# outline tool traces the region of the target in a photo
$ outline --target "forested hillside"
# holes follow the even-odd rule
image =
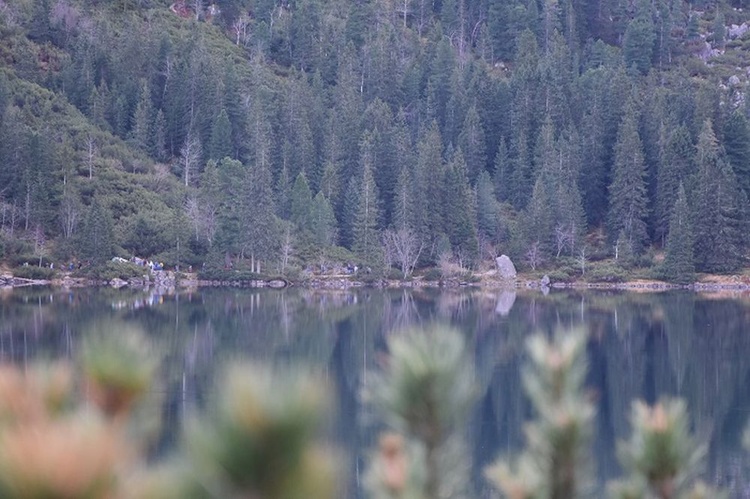
[[[157,0],[0,0],[0,243],[5,260],[15,265],[30,259],[97,263],[115,256],[153,258],[172,265],[237,268],[287,274],[306,266],[353,262],[379,272],[392,267],[403,273],[447,262],[468,270],[504,252],[527,269],[555,267],[583,273],[588,261],[606,260],[618,268],[647,268],[654,275],[680,280],[694,272],[734,273],[747,264],[750,214],[750,105],[745,97],[750,71],[750,1],[655,0],[242,0],[170,2]]]

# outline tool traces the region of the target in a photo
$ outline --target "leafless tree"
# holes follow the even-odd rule
[[[496,259],[501,254],[497,246],[488,239],[480,234],[479,238],[480,252],[482,258],[491,259],[493,266]]]
[[[43,266],[42,265],[43,258],[46,254],[46,237],[42,228],[41,225],[37,224],[32,234],[32,238],[34,243],[34,254],[39,257],[39,267]]]
[[[581,270],[581,276],[585,275],[586,261],[587,263],[586,254],[586,246],[582,246],[578,253],[577,262]]]
[[[284,230],[280,247],[280,274],[285,274],[290,258],[294,251],[294,239],[291,230],[290,225],[286,224],[285,230]]]
[[[251,21],[250,17],[245,14],[241,14],[232,24],[232,29],[235,35],[235,44],[239,46],[241,43],[243,47],[246,47],[248,42],[250,39],[250,27]]]
[[[190,131],[183,146],[180,151],[181,155],[180,161],[183,171],[183,180],[186,187],[195,182],[195,178],[197,175],[198,165],[202,152],[200,140],[194,132]]]
[[[403,27],[406,28],[407,26],[407,17],[411,12],[410,4],[412,0],[400,0],[400,6],[397,6],[395,11],[402,15],[403,21]]]
[[[567,227],[561,224],[558,224],[555,229],[555,235],[557,252],[556,257],[559,258],[564,249],[567,247],[572,254],[575,238],[575,227],[573,226]]]
[[[18,221],[19,211],[14,201],[13,203],[0,202],[0,214],[2,218],[2,232],[6,234],[10,237],[14,237],[14,232]]]
[[[541,264],[543,260],[541,252],[540,245],[539,241],[535,241],[537,242],[532,243],[525,255],[526,261],[533,270],[535,270]]]
[[[90,180],[93,176],[93,161],[97,150],[96,139],[89,132],[87,135],[85,146],[86,144],[86,156],[88,171],[88,176]]]
[[[60,220],[62,227],[62,234],[65,239],[70,239],[74,234],[78,224],[80,216],[80,207],[74,198],[70,196],[64,196],[60,206]]]
[[[196,196],[191,196],[187,198],[184,207],[185,213],[193,228],[194,234],[197,240],[205,239],[211,246],[217,227],[217,212],[216,207],[209,203],[203,202]]]
[[[397,262],[400,266],[403,276],[407,277],[411,275],[424,248],[424,242],[411,230],[407,228],[403,228],[396,230],[386,230],[383,235],[383,240],[387,259]]]

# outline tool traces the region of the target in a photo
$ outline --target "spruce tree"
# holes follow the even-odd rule
[[[135,146],[143,150],[148,150],[152,135],[153,129],[153,108],[151,100],[151,93],[147,81],[143,78],[140,87],[139,99],[134,112],[131,133]]]
[[[661,128],[660,135],[660,153],[657,177],[655,207],[655,234],[663,243],[669,231],[669,224],[677,197],[679,185],[682,179],[687,179],[692,172],[692,165],[695,155],[695,149],[688,129],[683,124],[671,130],[665,123]]]
[[[95,197],[88,210],[82,229],[79,234],[79,255],[82,260],[87,260],[94,264],[100,264],[106,262],[111,258],[114,247],[113,221],[109,210],[101,204],[97,198]]]
[[[730,163],[740,185],[746,195],[750,196],[750,124],[744,113],[739,111],[733,111],[725,121],[723,129],[723,145],[726,152],[727,159]]]
[[[445,190],[441,198],[441,202],[443,211],[444,231],[448,238],[454,251],[462,256],[462,260],[474,261],[478,256],[478,243],[476,229],[476,217],[473,194],[468,182],[467,167],[460,148],[454,154],[447,167],[445,181]]]
[[[234,153],[232,143],[232,133],[231,124],[226,110],[223,107],[214,120],[212,125],[208,153],[208,158],[218,161],[226,157],[234,158]]]
[[[487,159],[485,151],[486,143],[485,135],[483,126],[476,108],[476,104],[473,104],[467,112],[459,138],[459,146],[463,152],[468,170],[468,177],[470,184],[474,185],[481,172],[485,171]]]
[[[420,223],[420,236],[426,241],[435,241],[443,231],[442,210],[433,208],[432,204],[442,197],[444,186],[445,169],[442,154],[442,144],[437,124],[434,120],[430,127],[424,133],[416,147],[418,152],[416,185],[419,190],[418,194],[415,198],[415,217]]]
[[[268,261],[273,255],[273,251],[278,245],[279,224],[274,214],[274,208],[271,175],[269,169],[260,164],[245,168],[243,183],[244,194],[242,199],[241,214],[241,241],[243,252],[251,258],[251,271],[257,272],[261,261]]]
[[[656,39],[656,30],[652,19],[649,1],[642,0],[639,4],[636,16],[628,25],[623,38],[623,57],[628,68],[633,67],[641,74],[646,74],[651,67],[654,50],[654,46]]]
[[[510,158],[505,138],[502,138],[497,151],[494,161],[494,165],[493,180],[495,193],[499,201],[504,202],[509,201],[510,196],[512,191],[511,186],[511,180],[513,177],[513,172],[511,168],[513,164]]]
[[[477,224],[478,232],[484,237],[493,242],[497,240],[500,217],[499,213],[500,207],[495,195],[494,188],[491,177],[488,172],[484,171],[478,176],[476,187],[477,209]]]
[[[360,179],[358,202],[353,228],[353,249],[366,265],[377,266],[380,261],[380,241],[379,232],[380,204],[377,189],[372,170],[372,146],[366,136],[361,146],[362,154],[362,175]]]
[[[638,121],[636,112],[631,102],[620,126],[616,143],[612,182],[609,189],[610,205],[608,216],[608,226],[610,237],[623,231],[626,240],[636,255],[641,253],[648,239],[646,220],[648,213],[648,203],[646,185],[646,170],[643,152],[643,148],[638,131]]]
[[[321,248],[329,246],[335,243],[336,239],[336,221],[331,204],[322,192],[318,192],[312,201],[311,224],[310,228],[314,243]]]
[[[290,196],[290,221],[296,224],[300,230],[308,230],[312,203],[312,194],[305,176],[302,172],[297,175]]]
[[[737,183],[736,176],[723,157],[723,151],[714,133],[711,122],[706,120],[698,140],[697,149],[698,172],[694,183],[693,226],[695,238],[695,261],[697,270],[707,272],[728,272],[736,269],[742,264],[747,220],[747,197]]]
[[[693,239],[691,214],[684,186],[680,183],[676,200],[670,221],[669,232],[666,243],[665,259],[663,263],[662,272],[664,277],[672,282],[685,283],[692,282],[695,270],[693,254]]]

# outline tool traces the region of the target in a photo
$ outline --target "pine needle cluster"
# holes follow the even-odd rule
[[[335,496],[333,459],[329,452],[312,444],[318,427],[329,404],[325,386],[321,381],[302,372],[280,372],[267,368],[236,365],[229,369],[221,385],[215,413],[194,421],[189,427],[182,459],[187,460],[188,475],[183,477],[193,497],[256,497],[266,499],[328,499]]]
[[[526,426],[527,450],[514,461],[501,460],[487,470],[487,477],[510,499],[552,498],[559,499],[580,497],[585,490],[589,476],[588,448],[591,438],[592,421],[595,413],[593,405],[587,398],[583,387],[586,371],[585,348],[586,335],[582,330],[568,333],[558,332],[551,342],[539,334],[530,338],[527,344],[530,362],[523,374],[524,386],[538,417]]]
[[[726,497],[722,492],[713,490],[700,481],[693,483],[696,474],[699,470],[705,451],[704,447],[697,444],[689,431],[688,415],[685,402],[678,399],[664,399],[651,407],[640,401],[634,401],[631,418],[633,432],[629,440],[618,444],[618,457],[629,476],[624,480],[610,484],[610,496],[616,499],[664,499],[687,498],[693,499]]]
[[[366,483],[370,495],[375,498],[421,499],[464,498],[468,484],[468,468],[464,442],[460,434],[463,423],[476,393],[475,381],[462,336],[452,329],[436,327],[428,330],[411,330],[392,337],[388,344],[390,354],[386,370],[376,378],[371,394],[373,402],[394,431],[383,434],[373,457]]]

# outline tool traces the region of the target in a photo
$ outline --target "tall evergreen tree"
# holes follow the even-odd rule
[[[131,131],[132,136],[135,146],[143,150],[148,150],[153,131],[153,108],[151,100],[151,93],[146,79],[142,79],[140,87],[139,99],[135,109]]]
[[[737,183],[736,176],[724,159],[722,149],[714,133],[712,124],[707,119],[698,139],[697,150],[698,169],[694,183],[694,198],[693,225],[695,240],[695,261],[697,270],[708,272],[725,272],[737,269],[744,260],[744,244],[746,240],[746,233],[748,206],[747,197]]]
[[[279,225],[274,214],[274,208],[271,175],[269,169],[261,164],[245,168],[243,183],[243,196],[241,210],[241,244],[243,252],[251,258],[251,265],[253,272],[258,270],[261,261],[267,261],[271,259],[275,248],[279,242]]]
[[[445,189],[441,197],[441,201],[443,213],[444,231],[448,238],[454,252],[460,254],[465,261],[473,262],[478,257],[478,242],[477,238],[475,202],[472,191],[469,185],[466,163],[461,150],[457,149],[447,166],[445,176]]]
[[[380,248],[379,225],[380,209],[377,188],[372,171],[371,157],[368,151],[371,147],[365,138],[362,148],[362,166],[363,170],[360,184],[358,204],[353,229],[353,249],[364,263],[373,266],[378,264],[380,260]]]
[[[226,109],[222,108],[214,120],[212,125],[209,145],[208,150],[208,158],[218,161],[226,157],[233,157],[234,149],[232,145],[232,133],[231,124]]]
[[[746,195],[750,196],[750,124],[745,114],[739,111],[735,111],[729,115],[724,124],[723,131],[723,145],[726,152],[727,158],[736,176],[739,183]]]
[[[420,190],[415,198],[415,217],[419,224],[420,236],[426,241],[434,241],[441,235],[443,227],[442,210],[433,208],[432,203],[443,195],[445,171],[442,154],[442,144],[437,124],[434,120],[430,127],[425,130],[417,146],[418,155],[417,164],[416,187]]]
[[[476,108],[476,104],[473,104],[467,113],[459,138],[459,145],[463,153],[467,165],[469,182],[473,185],[482,171],[485,171],[487,160],[485,152],[486,142],[484,131],[479,115]]]
[[[322,192],[318,192],[312,201],[311,224],[311,232],[313,240],[318,247],[326,247],[335,243],[336,239],[336,221],[331,204]]]
[[[290,196],[290,221],[296,224],[300,230],[306,230],[310,225],[310,216],[312,204],[312,194],[305,176],[301,171],[296,178]]]
[[[637,114],[632,102],[628,108],[619,129],[615,152],[613,171],[613,178],[609,188],[610,206],[608,214],[608,226],[610,237],[623,231],[627,242],[635,254],[640,254],[648,240],[647,227],[648,203],[646,185],[646,172],[642,144],[639,136]]]
[[[695,156],[695,148],[692,142],[689,131],[683,124],[673,129],[666,124],[661,127],[659,166],[657,176],[655,207],[655,236],[663,242],[669,232],[669,224],[677,197],[678,188],[682,179],[687,179],[692,172],[692,163]]]
[[[684,186],[680,183],[670,222],[665,251],[665,258],[663,263],[662,272],[666,279],[679,283],[690,283],[693,279],[695,270],[693,246],[693,238],[691,214]]]
[[[500,207],[495,195],[495,191],[491,177],[487,171],[482,171],[479,175],[476,185],[477,213],[477,227],[479,234],[490,241],[494,242],[497,240],[500,217]]]
[[[114,247],[113,221],[109,210],[99,202],[96,196],[88,209],[83,225],[82,229],[79,234],[79,254],[81,259],[90,261],[95,264],[100,264],[106,262],[111,258]]]
[[[642,74],[646,74],[651,68],[656,38],[656,30],[652,19],[651,10],[651,1],[643,0],[639,2],[637,14],[633,20],[629,23],[624,35],[623,44],[623,56],[626,64],[629,68],[633,67]]]

